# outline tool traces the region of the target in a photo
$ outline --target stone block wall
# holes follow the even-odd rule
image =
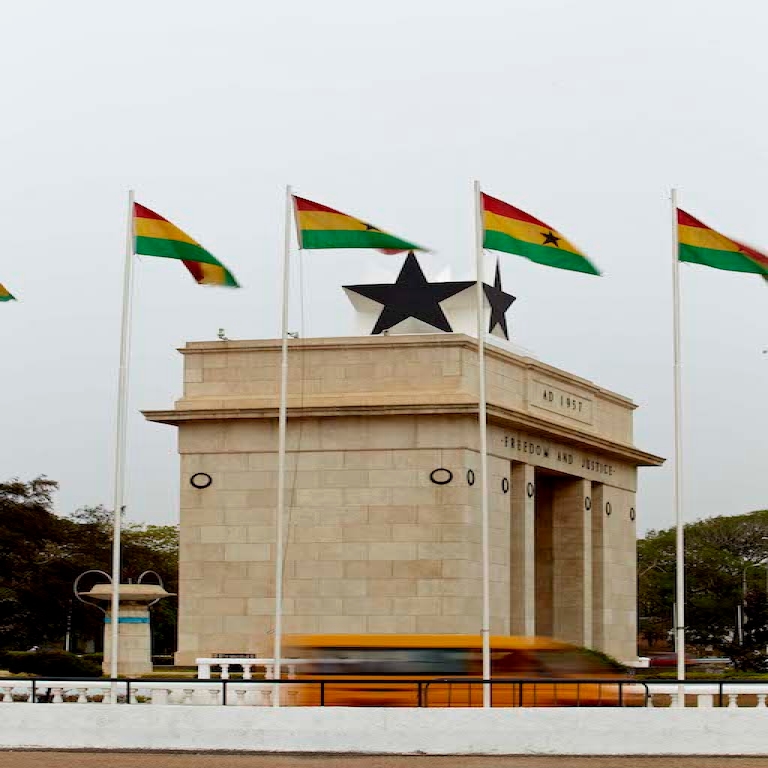
[[[295,419],[289,427],[283,631],[301,633],[324,632],[479,632],[481,615],[481,530],[478,515],[479,485],[468,472],[478,473],[478,458],[475,450],[426,447],[442,430],[443,417],[407,417],[334,421],[334,430],[356,436],[354,450],[338,450],[339,435],[328,436],[329,422]],[[179,664],[216,652],[268,652],[274,614],[276,454],[254,450],[269,441],[270,423],[251,421],[247,432],[238,427],[237,453],[198,453],[199,445],[208,438],[194,435],[198,425],[185,427],[182,454],[182,534],[180,560],[180,606]],[[493,632],[508,632],[509,572],[509,518],[502,483],[509,463],[493,457],[489,465],[489,482],[495,489],[491,496],[491,536]],[[200,471],[210,475],[213,483],[206,489],[191,488],[188,479]],[[442,467],[454,474],[450,484],[436,485],[429,474]],[[476,420],[466,417],[462,428],[450,425],[453,432],[476,429]],[[224,451],[231,445],[227,433],[220,444]]]

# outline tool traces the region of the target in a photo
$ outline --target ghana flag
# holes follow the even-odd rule
[[[396,253],[415,250],[426,251],[426,249],[387,233],[366,222],[321,204],[298,197],[293,195],[300,249],[350,249],[374,248],[386,253]]]
[[[15,300],[15,297],[0,283],[0,302],[3,302]]]
[[[768,256],[751,247],[718,233],[678,207],[677,211],[678,233],[678,252],[680,261],[700,264],[721,270],[754,273],[758,273],[768,280]]]
[[[211,254],[196,241],[180,229],[160,215],[140,204],[134,203],[134,222],[135,250],[136,254],[177,259],[183,262],[198,284],[239,287],[232,274]]]
[[[481,198],[484,231],[483,246],[488,249],[520,255],[537,263],[557,268],[599,275],[597,268],[572,244],[557,231],[545,223],[525,212],[507,203],[482,193]]]

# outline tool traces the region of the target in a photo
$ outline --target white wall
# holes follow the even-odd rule
[[[768,710],[755,708],[687,709],[496,709],[486,712],[479,709],[384,709],[215,707],[17,703],[0,705],[0,747],[111,749],[235,750],[260,751],[461,754],[742,754],[768,754]]]

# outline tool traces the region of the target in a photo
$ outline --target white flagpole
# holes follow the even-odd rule
[[[670,195],[672,214],[673,236],[673,322],[674,344],[674,472],[673,491],[676,525],[676,593],[675,630],[677,661],[677,680],[685,680],[685,636],[684,529],[682,495],[682,422],[681,351],[680,294],[679,242],[677,214],[677,190],[673,188]],[[678,693],[677,706],[685,707],[684,690],[682,684]]]
[[[288,305],[290,266],[291,220],[293,212],[293,203],[291,187],[287,185],[286,190],[283,263],[281,333],[282,337],[281,354],[281,371],[279,413],[277,491],[277,501],[275,535],[275,599],[273,668],[275,679],[280,679],[281,675],[283,589],[283,575],[285,483],[288,370]],[[280,694],[279,685],[274,685],[273,706],[280,706]]]
[[[474,181],[475,212],[476,288],[478,357],[478,411],[480,466],[479,479],[481,499],[482,561],[482,618],[481,629],[482,651],[482,674],[484,681],[491,678],[490,648],[490,571],[487,442],[485,351],[484,270],[482,203],[481,190],[479,181]],[[491,684],[483,684],[483,707],[491,707]]]
[[[129,376],[132,299],[133,261],[135,248],[134,237],[134,191],[129,189],[128,202],[122,312],[115,443],[113,530],[112,555],[111,638],[110,678],[118,678],[119,641],[119,594],[121,562],[121,516],[124,506],[128,392]],[[111,703],[117,704],[117,693],[115,683],[112,687]]]

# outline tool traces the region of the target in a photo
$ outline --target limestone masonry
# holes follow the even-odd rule
[[[481,616],[481,542],[477,408],[477,342],[465,334],[436,334],[290,340],[284,632],[479,633]],[[492,345],[486,348],[493,634],[543,634],[600,649],[625,661],[636,657],[635,495],[638,466],[659,466],[663,460],[632,446],[632,401],[565,372]],[[172,410],[145,412],[149,420],[178,426],[181,460],[181,530],[178,664],[216,653],[269,652],[274,608],[274,557],[280,340],[190,342],[181,350],[185,361],[184,394]]]

